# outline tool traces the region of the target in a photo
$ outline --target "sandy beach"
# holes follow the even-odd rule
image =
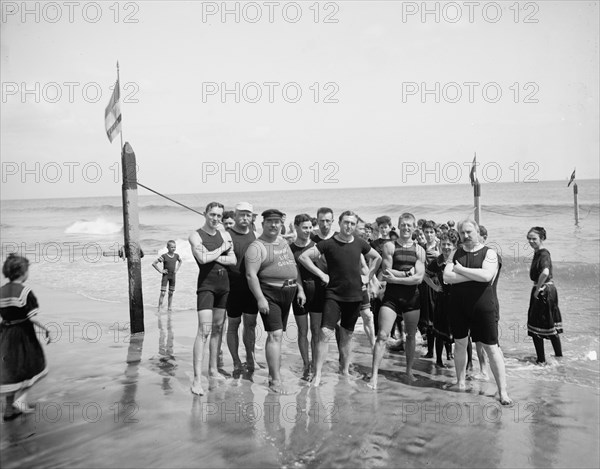
[[[454,369],[437,370],[431,360],[419,359],[416,363],[417,385],[404,385],[404,354],[388,352],[382,365],[379,392],[369,390],[364,380],[347,380],[336,374],[336,346],[331,343],[323,386],[314,389],[301,380],[301,364],[295,340],[295,326],[291,318],[283,348],[282,373],[292,394],[283,396],[268,392],[266,369],[258,370],[250,380],[248,376],[216,383],[203,382],[212,388],[204,397],[193,396],[189,391],[193,342],[196,328],[195,312],[191,310],[159,315],[147,307],[145,314],[146,333],[131,337],[126,325],[129,317],[127,305],[101,302],[31,284],[43,307],[39,319],[49,327],[56,341],[45,347],[50,373],[29,394],[30,401],[36,404],[36,413],[2,424],[1,467],[451,467],[598,467],[598,390],[565,383],[532,380],[507,374],[514,407],[501,407],[494,398],[494,382],[471,381],[472,391],[462,394],[445,389],[453,380]],[[369,373],[371,357],[363,331],[356,328],[354,362],[360,373]],[[264,364],[264,333],[259,335],[257,357]],[[225,347],[225,370],[232,371],[230,355]]]

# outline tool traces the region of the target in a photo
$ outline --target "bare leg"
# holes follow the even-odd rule
[[[385,352],[386,345],[389,335],[397,316],[395,312],[386,306],[380,307],[378,322],[379,329],[373,350],[372,373],[370,381],[368,386],[373,389],[377,389],[378,371]]]
[[[485,380],[490,379],[487,372],[488,366],[488,360],[487,355],[485,351],[484,344],[480,342],[475,342],[476,350],[480,366],[480,370],[481,378]]]
[[[415,354],[416,333],[421,310],[413,310],[403,314],[406,332],[406,357],[407,365],[406,370],[407,376],[407,380],[409,384],[414,381],[413,370],[412,372]]]
[[[241,360],[239,356],[239,329],[241,322],[241,317],[236,318],[228,317],[228,325],[226,337],[227,345],[233,360],[234,371],[241,369],[242,365]]]
[[[295,320],[298,328],[298,345],[301,357],[303,361],[304,372],[303,377],[307,377],[310,370],[309,348],[308,337],[308,314],[299,316],[295,316]]]
[[[369,341],[371,349],[373,349],[375,342],[375,334],[373,313],[371,312],[370,308],[366,308],[360,310],[361,317],[363,322],[363,328],[366,335]]]
[[[457,382],[456,381],[456,385],[459,390],[466,390],[466,371],[467,353],[468,337],[466,337],[462,339],[455,339],[455,354],[454,358]]]
[[[353,332],[346,329],[340,326],[340,347],[341,369],[341,373],[346,376],[350,375],[349,374],[349,369],[351,354],[351,345]]]
[[[219,354],[222,337],[223,326],[225,317],[225,308],[214,308],[213,313],[212,328],[210,337],[209,348],[209,377],[214,378],[219,378],[220,376],[218,372],[218,354]]]
[[[169,291],[168,294],[168,311],[172,311],[172,307],[173,293],[174,293],[173,291]],[[162,302],[163,301],[159,302],[162,303]]]
[[[327,352],[328,346],[328,342],[335,332],[333,329],[329,329],[325,327],[321,327],[319,335],[319,339],[317,347],[316,346],[317,351],[315,371],[315,374],[312,381],[314,386],[319,386],[320,384],[323,364],[324,364]]]
[[[508,405],[512,404],[512,401],[508,395],[507,388],[504,358],[502,351],[498,345],[490,345],[484,344],[484,348],[488,355],[491,369],[496,381],[498,389],[500,403],[504,405]]]
[[[273,392],[282,393],[282,384],[280,372],[281,358],[281,344],[283,333],[284,332],[280,329],[276,331],[267,332],[267,338],[265,346],[265,352],[269,374],[269,387]]]
[[[244,345],[246,350],[246,359],[247,369],[250,371],[254,371],[255,367],[255,348],[256,336],[257,314],[249,314],[243,313],[243,332],[242,336]]]
[[[311,338],[310,342],[311,348],[312,363],[311,363],[313,371],[316,369],[316,356],[320,330],[321,327],[322,313],[316,313],[310,312],[310,322]]]
[[[211,332],[212,326],[212,309],[206,309],[197,312],[198,316],[198,326],[197,335],[194,343],[193,352],[193,361],[194,379],[191,388],[192,393],[200,395],[204,395],[204,391],[201,385],[201,374],[203,363],[205,345]]]

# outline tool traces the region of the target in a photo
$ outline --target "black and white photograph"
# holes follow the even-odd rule
[[[0,285],[0,466],[7,468],[596,468],[600,466],[600,24],[600,2],[576,0],[422,1],[381,0],[213,1],[209,0],[0,1],[0,50],[0,234],[2,274]]]

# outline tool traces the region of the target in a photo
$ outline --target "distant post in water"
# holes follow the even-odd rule
[[[574,203],[574,207],[575,225],[578,225],[579,219],[578,195],[578,188],[577,183],[574,183],[573,186]]]
[[[122,190],[123,209],[124,249],[127,261],[129,286],[130,328],[132,334],[144,331],[144,319],[142,289],[141,268],[139,236],[139,223],[136,168],[136,157],[130,145],[127,141],[122,148],[122,175],[123,179]]]
[[[480,204],[480,197],[481,193],[480,184],[478,180],[476,180],[476,181],[473,187],[474,187],[474,216],[475,220],[478,225],[480,224],[480,213],[481,209]]]

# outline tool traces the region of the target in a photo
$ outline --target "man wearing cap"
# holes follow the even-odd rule
[[[325,301],[317,351],[317,358],[313,386],[319,386],[321,379],[321,373],[328,345],[328,340],[336,325],[340,322],[340,355],[341,361],[340,372],[344,375],[349,376],[351,341],[355,325],[360,314],[361,303],[363,298],[362,289],[363,283],[368,283],[376,272],[381,262],[381,256],[364,240],[353,235],[359,218],[353,211],[345,211],[340,215],[339,220],[340,231],[330,238],[319,242],[314,246],[301,254],[299,260],[308,270],[320,278],[326,286],[325,295]],[[313,262],[321,255],[325,257],[328,268],[328,275],[319,269]],[[361,275],[361,253],[369,266],[369,272],[364,281]]]
[[[227,344],[233,360],[234,368],[234,377],[238,378],[242,368],[242,363],[239,356],[239,328],[243,317],[243,341],[246,351],[246,367],[249,372],[253,372],[255,367],[255,333],[257,314],[258,310],[255,299],[249,288],[245,273],[245,253],[251,243],[256,240],[256,236],[251,227],[253,208],[249,202],[241,202],[236,205],[234,215],[234,226],[227,230],[232,239],[234,252],[237,260],[237,264],[229,266],[228,270],[230,285],[230,292],[227,304],[228,327],[227,332]]]
[[[284,393],[280,372],[281,358],[281,344],[283,333],[286,329],[287,322],[292,302],[297,293],[297,300],[300,305],[305,304],[305,297],[295,260],[287,241],[280,236],[283,213],[276,209],[269,209],[262,213],[262,223],[263,231],[260,237],[250,244],[246,252],[245,259],[246,276],[250,289],[257,301],[258,311],[261,315],[265,329],[268,334],[265,349],[266,358],[269,371],[269,387],[273,392]]]

